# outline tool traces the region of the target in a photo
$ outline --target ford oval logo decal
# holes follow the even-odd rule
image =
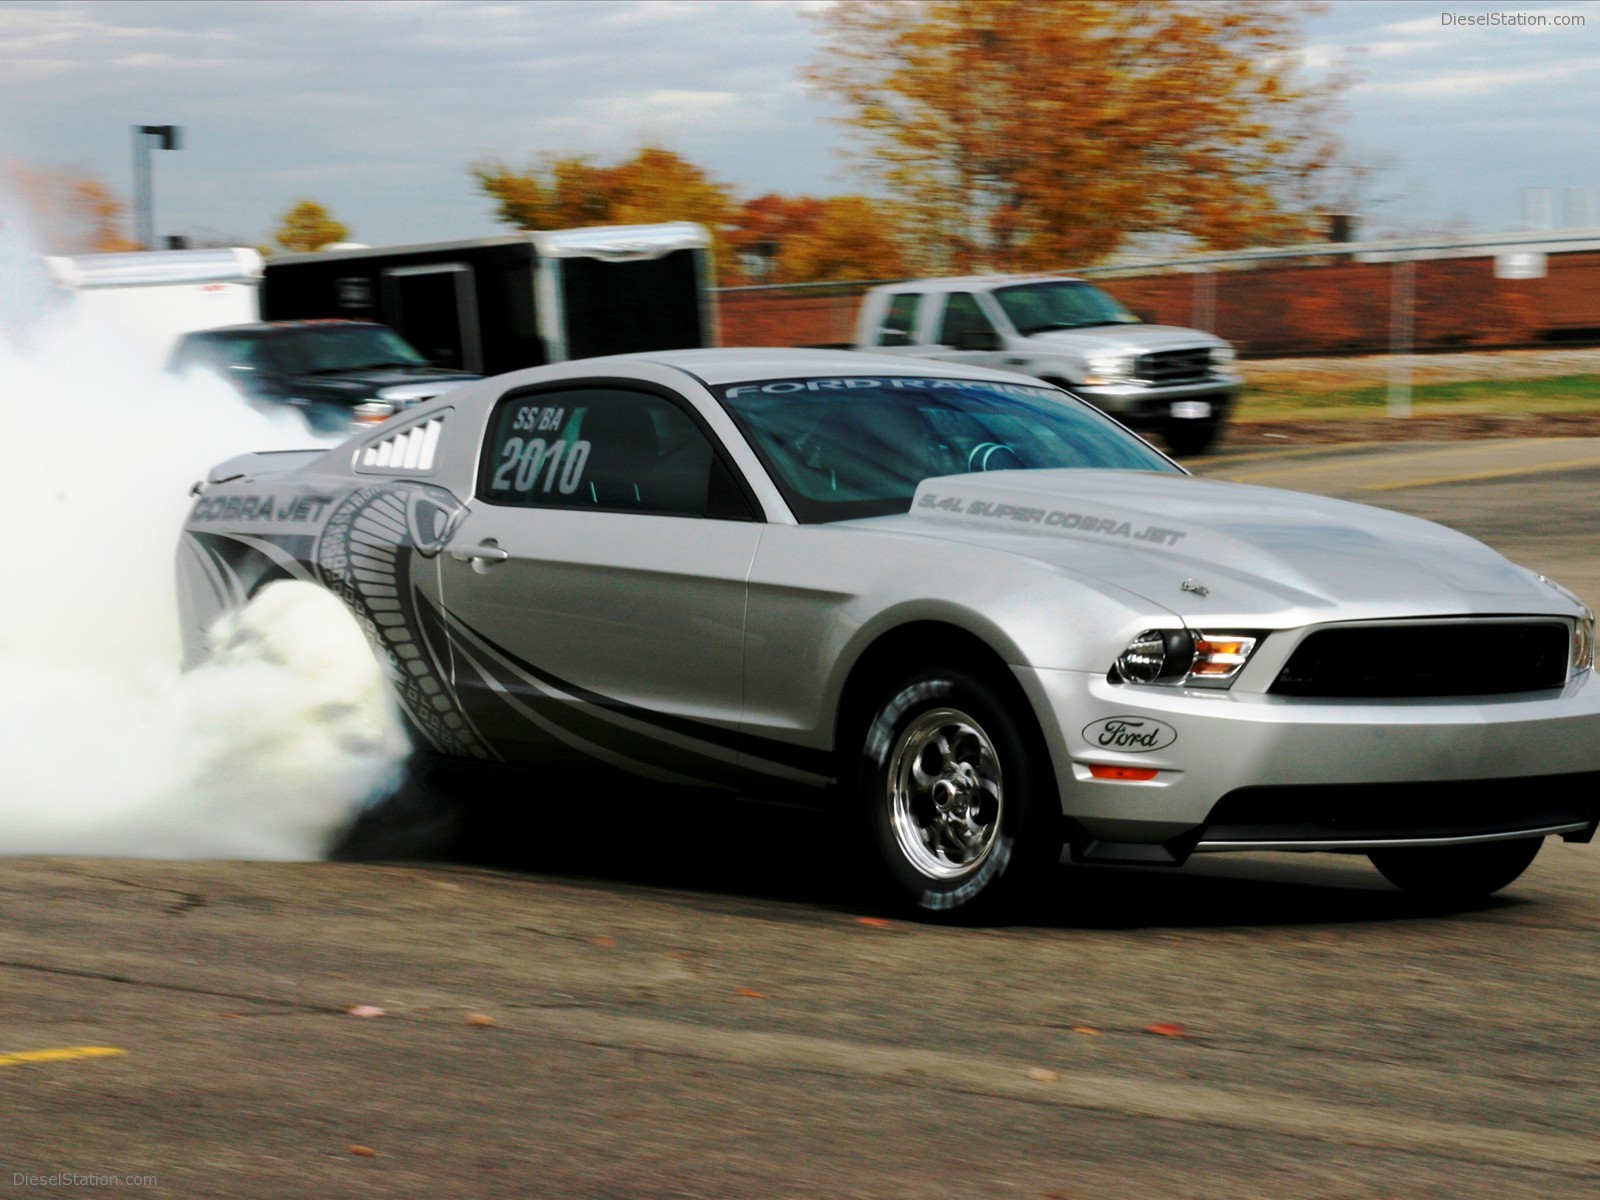
[[[1095,747],[1129,753],[1139,753],[1155,751],[1171,745],[1177,740],[1177,732],[1164,722],[1148,717],[1126,715],[1105,718],[1085,726],[1082,732],[1083,738]]]

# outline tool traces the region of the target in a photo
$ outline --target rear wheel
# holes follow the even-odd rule
[[[1012,717],[1020,701],[976,674],[954,669],[933,669],[902,678],[884,692],[867,730],[858,782],[859,797],[866,809],[872,843],[894,899],[923,913],[956,916],[995,915],[1027,896],[1059,859],[1062,842],[1059,807],[1047,757],[1029,717]]]
[[[1543,838],[1532,838],[1452,846],[1396,848],[1369,852],[1369,857],[1374,866],[1396,887],[1422,898],[1441,900],[1471,900],[1489,895],[1507,886],[1521,876],[1539,852]]]

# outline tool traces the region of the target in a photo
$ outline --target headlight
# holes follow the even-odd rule
[[[1210,360],[1212,365],[1216,367],[1224,367],[1232,365],[1237,360],[1237,353],[1231,346],[1212,347],[1210,354]]]
[[[1593,668],[1595,655],[1595,617],[1592,610],[1585,607],[1583,615],[1575,621],[1572,645],[1572,673],[1576,674]]]
[[[397,408],[393,403],[380,400],[372,400],[355,405],[353,411],[353,420],[359,424],[377,424],[396,414]]]
[[[1088,355],[1087,362],[1089,374],[1085,378],[1084,382],[1090,384],[1104,384],[1132,378],[1138,357],[1135,352],[1123,351],[1106,351]]]
[[[1140,633],[1116,659],[1113,670],[1120,682],[1133,683],[1177,682],[1186,675],[1194,656],[1194,644],[1188,630],[1147,630]]]
[[[1227,687],[1243,668],[1261,638],[1257,634],[1207,633],[1196,630],[1152,630],[1142,631],[1115,660],[1110,676],[1113,681],[1132,684],[1152,684]]]

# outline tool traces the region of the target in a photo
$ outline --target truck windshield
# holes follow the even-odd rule
[[[329,325],[294,329],[286,337],[271,339],[272,351],[280,370],[290,374],[316,374],[390,366],[407,367],[429,366],[428,360],[393,330],[380,325]]]
[[[1181,473],[1181,469],[1099,412],[1054,388],[1026,383],[892,376],[855,375],[752,381],[713,388],[754,448],[799,521],[808,524],[908,512],[918,484],[926,478],[996,470],[1067,468],[1129,469]]]
[[[1054,329],[1069,329],[1108,325],[1141,323],[1140,319],[1107,293],[1087,282],[1058,280],[1021,284],[997,288],[993,294],[1007,316],[1020,334],[1027,335]]]

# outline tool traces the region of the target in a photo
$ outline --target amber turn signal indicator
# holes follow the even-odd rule
[[[1100,764],[1090,764],[1089,769],[1091,776],[1097,779],[1119,781],[1148,781],[1154,779],[1159,773],[1157,769],[1116,766]]]

